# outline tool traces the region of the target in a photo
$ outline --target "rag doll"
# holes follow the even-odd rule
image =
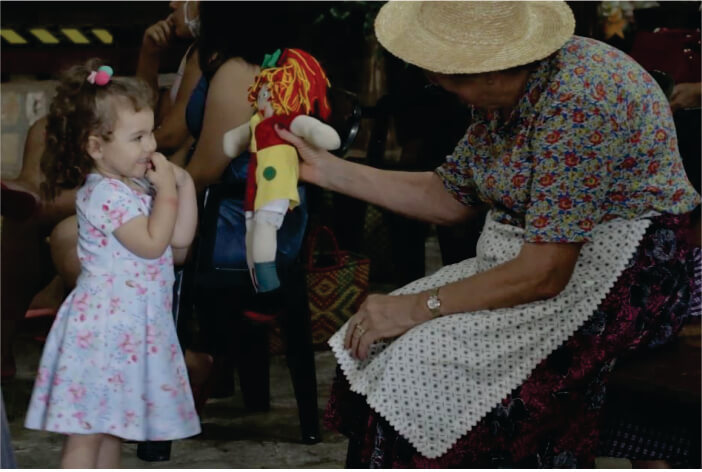
[[[248,146],[251,156],[248,172],[244,206],[246,222],[246,258],[253,283],[258,292],[269,292],[277,289],[280,285],[275,263],[277,244],[277,233],[287,212],[297,206],[300,200],[297,188],[299,172],[298,155],[296,149],[277,135],[274,125],[286,129],[317,147],[330,150],[340,147],[340,137],[334,129],[311,115],[327,119],[331,112],[326,95],[329,83],[325,73],[316,59],[304,51],[297,49],[286,49],[281,53],[279,49],[272,55],[267,55],[261,70],[254,83],[249,89],[249,100],[256,109],[250,121],[225,133],[223,143],[225,154],[233,158],[240,155]]]

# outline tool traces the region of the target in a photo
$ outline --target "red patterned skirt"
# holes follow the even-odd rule
[[[363,396],[352,392],[342,372],[338,368],[325,414],[325,425],[346,435],[350,440],[346,466],[354,468],[391,468],[518,467],[592,467],[599,439],[600,413],[605,397],[605,383],[617,357],[626,352],[659,346],[673,338],[695,307],[693,300],[699,299],[700,281],[694,272],[699,263],[699,251],[687,241],[692,214],[680,215],[664,215],[654,218],[629,265],[588,321],[564,344],[538,365],[527,379],[458,441],[446,454],[431,460],[421,455],[379,415],[368,406]]]

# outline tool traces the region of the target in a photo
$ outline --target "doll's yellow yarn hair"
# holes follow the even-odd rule
[[[304,51],[297,49],[286,49],[278,62],[280,66],[263,69],[256,78],[255,82],[249,89],[248,100],[255,104],[258,93],[263,85],[267,85],[271,94],[271,104],[276,115],[296,113],[313,114],[315,110],[322,119],[327,119],[331,112],[326,95],[326,89],[330,85],[327,77],[321,66],[315,58]]]

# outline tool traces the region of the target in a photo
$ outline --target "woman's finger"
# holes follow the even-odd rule
[[[287,129],[281,127],[275,124],[275,130],[279,137],[288,142],[298,148],[308,146],[308,144],[301,138],[292,133]]]
[[[359,344],[357,350],[357,358],[360,360],[364,360],[367,358],[370,346],[372,344],[375,342],[376,338],[375,334],[371,332],[366,332],[364,336],[359,340]]]
[[[368,333],[362,330],[357,328],[354,332],[352,336],[351,356],[358,359],[358,352],[359,345],[363,337],[368,335]]]
[[[351,346],[351,341],[353,333],[355,330],[355,321],[353,316],[349,321],[347,325],[347,328],[344,339],[344,348],[348,350]]]

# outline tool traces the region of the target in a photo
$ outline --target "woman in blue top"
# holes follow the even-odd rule
[[[248,89],[254,83],[265,55],[295,42],[299,22],[293,19],[302,17],[301,6],[290,3],[276,3],[273,9],[270,4],[254,2],[242,6],[225,2],[204,2],[199,5],[201,26],[198,52],[203,75],[194,89],[186,110],[186,122],[195,142],[190,151],[185,168],[192,176],[199,194],[209,185],[219,182],[245,182],[248,159],[248,155],[232,159],[223,153],[222,139],[225,132],[249,121],[254,111],[248,99]],[[201,287],[196,294],[196,299],[200,336],[190,344],[192,349],[185,352],[198,408],[202,407],[207,398],[204,383],[210,372],[211,354],[225,365],[231,363],[235,317],[232,297],[215,287],[208,289]],[[220,266],[246,268],[244,212],[241,200],[224,200],[220,206],[213,258]],[[299,253],[307,221],[306,197],[301,191],[301,205],[287,215],[284,224],[278,234],[278,264],[290,263]],[[268,314],[280,296],[279,292],[273,292],[266,298],[256,297],[254,311]],[[245,14],[251,18],[265,18],[266,34],[261,34],[260,25],[257,21],[241,21],[233,28],[231,22],[232,14]],[[230,382],[233,376],[227,368]]]

